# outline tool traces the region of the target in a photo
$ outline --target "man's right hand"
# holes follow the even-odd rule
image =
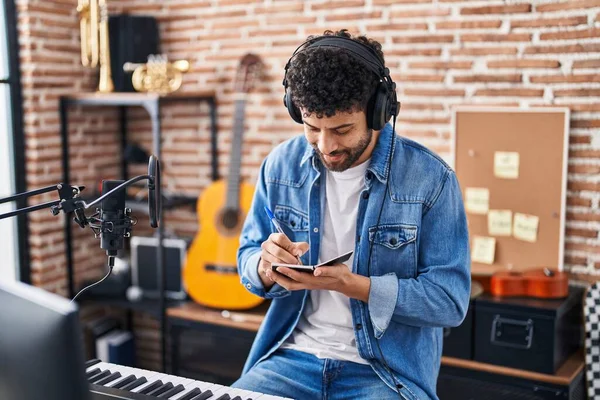
[[[295,256],[300,256],[308,250],[309,244],[305,242],[291,242],[287,236],[281,233],[272,233],[266,241],[261,244],[261,256],[258,268],[258,272],[265,289],[269,290],[275,282],[266,275],[266,271],[271,269],[271,263],[277,262],[279,263],[298,264],[298,260]]]

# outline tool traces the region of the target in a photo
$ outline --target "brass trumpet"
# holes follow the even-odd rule
[[[77,10],[80,16],[81,52],[82,64],[84,67],[95,68],[99,63],[100,69],[98,92],[112,92],[114,88],[111,71],[110,62],[109,37],[108,26],[108,10],[106,0],[78,0]]]
[[[178,60],[172,63],[168,62],[168,58],[164,55],[149,55],[147,63],[132,63],[128,62],[123,65],[123,70],[129,72],[133,71],[132,78],[132,84],[136,91],[149,92],[154,92],[163,95],[177,91],[181,85],[183,73],[188,71],[190,67],[189,61],[185,60]]]

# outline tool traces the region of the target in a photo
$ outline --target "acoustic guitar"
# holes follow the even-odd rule
[[[492,275],[490,285],[490,291],[493,295],[503,297],[531,297],[547,299],[556,299],[563,298],[568,296],[568,277],[566,273],[553,271],[547,268],[542,268],[521,272],[513,271],[499,272]]]
[[[262,65],[261,61],[256,55],[248,54],[242,58],[238,68],[235,81],[234,124],[228,180],[219,180],[208,186],[197,201],[197,212],[200,228],[189,249],[182,273],[187,292],[196,302],[209,307],[237,310],[252,308],[260,304],[263,299],[250,293],[240,282],[238,273],[236,256],[239,245],[239,237],[244,220],[250,207],[255,187],[241,181],[240,176],[242,138],[244,129],[245,98],[250,91]]]

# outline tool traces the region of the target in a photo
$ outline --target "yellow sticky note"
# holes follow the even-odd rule
[[[512,232],[512,210],[489,210],[488,215],[488,234],[498,236],[511,236]]]
[[[487,264],[493,264],[495,257],[495,251],[496,239],[491,237],[475,236],[473,240],[471,253],[471,257],[472,261]]]
[[[515,213],[514,217],[513,230],[513,236],[518,239],[530,242],[537,242],[537,237],[539,220],[538,216]]]
[[[489,207],[489,189],[485,188],[466,188],[465,193],[465,205],[466,211],[475,214],[487,214]]]
[[[494,152],[494,176],[499,178],[512,179],[517,179],[519,176],[519,153],[515,152]]]

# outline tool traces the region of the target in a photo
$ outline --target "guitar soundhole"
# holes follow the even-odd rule
[[[238,210],[230,209],[226,209],[223,213],[222,220],[223,226],[227,229],[232,229],[236,227],[238,223],[239,219],[239,215],[237,211]]]

